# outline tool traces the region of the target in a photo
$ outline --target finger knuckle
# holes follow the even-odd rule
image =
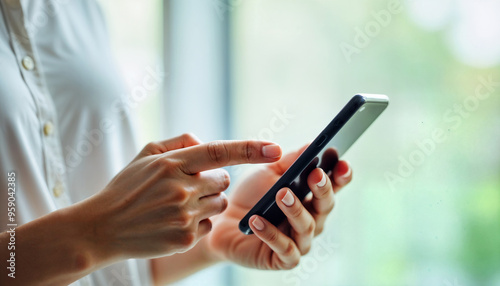
[[[202,221],[201,221],[199,225],[199,227],[203,224],[205,227],[201,233],[200,237],[205,235],[207,234],[212,230],[213,226],[212,221],[211,223],[210,219],[206,219]]]
[[[292,219],[293,218],[298,218],[302,215],[304,211],[304,207],[302,206],[298,206],[294,208],[291,212]]]
[[[221,213],[224,212],[228,205],[228,201],[226,197],[226,196],[221,194],[220,197],[221,202],[220,207],[220,211],[217,213]]]
[[[189,200],[191,196],[191,192],[186,188],[182,187],[178,187],[173,189],[175,190],[171,192],[172,194],[170,198],[169,196],[169,200],[173,203],[181,205],[183,205]]]
[[[328,187],[323,188],[319,188],[318,191],[318,195],[319,199],[323,199],[328,197],[332,191],[332,189]],[[328,186],[328,184],[326,185]]]
[[[219,141],[214,141],[207,144],[207,152],[211,161],[212,161],[219,164],[224,164],[228,163],[229,159],[229,151],[227,147],[223,142]]]
[[[164,156],[157,159],[151,163],[153,168],[159,170],[162,175],[170,175],[177,165],[177,162],[167,156]]]
[[[145,151],[149,153],[153,151],[158,149],[159,148],[159,144],[156,142],[150,142],[148,143],[147,143],[143,149],[143,151]]]
[[[314,220],[305,230],[305,235],[312,236],[314,234],[316,227],[315,222],[314,224]]]
[[[240,147],[240,151],[239,153],[241,158],[247,162],[250,162],[256,155],[256,148],[254,145],[256,144],[252,141],[246,141],[245,144]]]
[[[221,170],[220,175],[221,179],[220,180],[220,188],[221,190],[225,190],[229,187],[230,183],[230,176],[228,172],[224,170]]]
[[[191,212],[183,210],[181,210],[178,215],[176,221],[175,219],[176,224],[182,228],[188,228],[192,225],[194,218],[193,214]]]
[[[273,244],[277,242],[278,238],[278,233],[275,231],[273,231],[269,233],[267,239],[269,243]]]
[[[181,138],[183,142],[193,142],[200,143],[198,138],[197,137],[194,133],[189,132],[181,135]]]
[[[284,251],[283,250],[283,255],[289,257],[293,256],[295,252],[295,246],[292,242],[288,242],[288,243]]]
[[[187,132],[189,133],[183,133],[180,137],[182,140],[187,141],[191,140],[195,138],[194,135],[194,134]]]
[[[183,247],[188,248],[192,246],[195,242],[197,237],[195,232],[193,231],[185,231],[181,237],[180,242],[180,243]]]

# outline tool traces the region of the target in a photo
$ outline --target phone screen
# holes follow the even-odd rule
[[[348,103],[333,119],[327,126],[304,151],[282,176],[249,212],[245,216],[240,222],[239,227],[242,232],[246,234],[251,234],[252,232],[249,226],[249,218],[255,214],[260,215],[276,226],[280,224],[285,218],[275,201],[275,195],[282,187],[289,187],[297,196],[301,201],[309,193],[309,189],[307,185],[307,178],[310,172],[318,166],[327,172],[335,166],[338,160],[388,106],[388,98],[384,95],[357,94]]]
[[[342,127],[329,142],[327,147],[334,147],[337,151],[339,157],[343,156],[345,153],[364,132],[386,108],[389,102],[368,101],[363,104]]]

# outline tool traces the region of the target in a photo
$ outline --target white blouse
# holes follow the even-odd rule
[[[44,1],[14,0],[0,0],[0,190],[0,231],[5,231],[8,224],[21,225],[53,211],[84,199],[101,190],[138,152],[135,140],[133,121],[125,103],[127,92],[112,57],[103,14],[95,0],[48,0]],[[131,259],[95,272],[78,281],[73,285],[152,285],[148,260]],[[16,202],[15,221],[8,221],[7,211],[9,175],[11,171],[15,173],[15,196]]]

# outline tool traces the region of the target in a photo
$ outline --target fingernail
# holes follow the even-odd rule
[[[348,178],[350,176],[352,171],[350,167],[348,167],[348,169],[346,173],[341,176],[342,179]]]
[[[322,177],[320,181],[320,182],[317,183],[317,187],[319,187],[320,188],[325,186],[327,181],[326,178],[325,173],[322,171],[321,170],[322,176]]]
[[[264,223],[260,218],[256,217],[252,222],[252,223],[257,230],[263,230],[264,228]]]
[[[266,145],[262,147],[262,154],[264,157],[271,158],[276,158],[280,157],[281,153],[281,148],[277,145],[273,144],[271,145]]]
[[[292,206],[294,202],[294,198],[290,191],[288,189],[285,195],[282,199],[281,201],[288,207],[290,207]]]

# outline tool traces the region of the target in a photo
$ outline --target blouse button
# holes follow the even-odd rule
[[[46,123],[45,123],[43,127],[43,131],[45,136],[48,136],[52,134],[53,132],[53,125],[50,121]]]
[[[53,193],[56,198],[60,197],[63,193],[64,192],[64,188],[61,182],[59,181],[58,180],[53,188]]]
[[[25,56],[22,60],[22,64],[25,69],[29,71],[33,70],[35,66],[34,60],[29,56]]]

